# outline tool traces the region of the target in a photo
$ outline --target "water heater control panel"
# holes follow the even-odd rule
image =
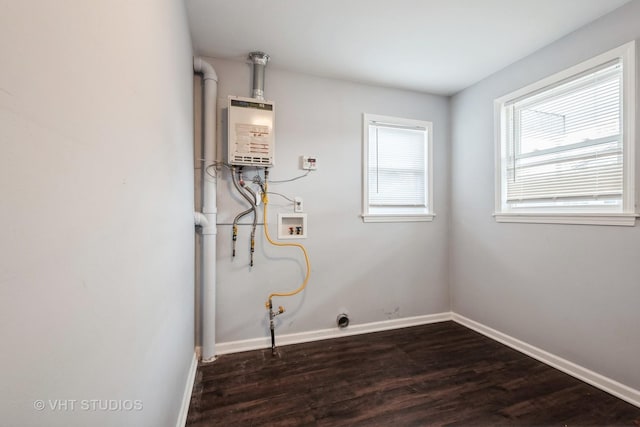
[[[234,165],[261,166],[265,167],[274,165],[275,142],[274,135],[274,119],[275,107],[273,102],[251,98],[245,98],[234,96],[228,96],[228,163]]]

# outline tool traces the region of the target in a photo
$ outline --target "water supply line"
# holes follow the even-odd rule
[[[202,127],[203,137],[202,192],[202,212],[195,215],[196,225],[200,225],[202,237],[201,257],[202,321],[202,360],[207,361],[215,359],[215,319],[216,315],[215,306],[216,283],[217,193],[217,175],[213,167],[214,174],[206,173],[207,168],[216,163],[216,106],[218,77],[213,67],[201,57],[194,57],[194,72],[202,74],[203,86],[203,98],[202,111],[203,123]]]
[[[237,225],[240,219],[248,214],[254,210],[251,207],[246,210],[240,213],[234,218],[232,226],[232,257],[233,259],[236,255],[236,246],[238,231],[238,227]]]
[[[268,169],[265,167],[265,177],[262,190],[263,212],[264,233],[266,238],[269,243],[275,246],[286,247],[296,247],[300,249],[304,255],[306,267],[306,272],[305,277],[301,285],[295,290],[288,292],[273,292],[269,294],[267,301],[265,305],[269,313],[269,317],[271,340],[271,344],[272,354],[275,354],[275,325],[274,321],[275,317],[285,312],[284,307],[280,306],[277,311],[273,311],[273,297],[287,297],[296,295],[306,288],[310,277],[311,267],[309,257],[306,249],[302,244],[294,243],[282,243],[274,241],[270,236],[268,229],[267,212],[268,198],[267,194],[268,186]]]
[[[246,210],[240,213],[234,218],[232,226],[232,257],[233,259],[236,255],[236,246],[238,231],[238,223],[241,218],[254,211],[252,207],[251,207]]]
[[[254,212],[250,242],[250,266],[253,266],[254,261],[255,243],[255,235],[257,224],[257,197],[254,191],[247,187],[242,177],[242,167],[238,168],[236,177],[236,167],[232,166],[231,172],[233,184],[238,192],[250,203],[251,207],[248,209],[240,213],[234,218],[233,227],[233,233],[232,237],[233,241],[233,248],[232,253],[235,257],[235,248],[237,237],[237,223],[243,216],[251,212]]]

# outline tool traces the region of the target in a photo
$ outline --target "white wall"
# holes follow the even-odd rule
[[[640,36],[640,1],[636,0],[454,96],[451,105],[452,135],[451,287],[453,311],[635,388],[640,389],[640,370],[637,363],[640,350],[640,311],[637,306],[640,296],[640,227],[591,226],[496,223],[492,217],[494,206],[494,167],[493,100],[498,97]]]
[[[2,341],[0,355],[0,424],[16,426],[175,426],[193,353],[193,186],[192,153],[193,131],[191,44],[182,0],[143,1],[31,1],[0,0],[0,216],[0,334]],[[142,411],[87,411],[78,408],[82,399],[142,400]],[[35,411],[33,400],[77,399],[76,409]]]
[[[299,155],[318,156],[318,170],[303,179],[289,183],[271,185],[269,190],[304,198],[304,209],[308,214],[308,238],[303,241],[309,251],[312,267],[311,279],[305,292],[292,298],[275,298],[273,304],[286,306],[287,312],[278,318],[277,334],[304,332],[335,327],[336,315],[345,308],[355,324],[444,312],[450,308],[447,281],[448,175],[448,98],[370,86],[277,70],[277,57],[266,68],[265,98],[276,102],[276,165],[271,171],[271,179],[277,180],[300,176]],[[361,168],[362,116],[364,112],[433,121],[434,127],[435,211],[438,217],[431,223],[364,224],[361,220]],[[248,244],[250,227],[240,227],[237,259],[231,259],[231,225],[218,226],[217,343],[269,336],[267,311],[263,306],[270,291],[285,291],[297,288],[304,276],[304,264],[298,249],[274,248],[268,245],[259,226],[254,268],[249,269]],[[242,62],[211,59],[219,77],[219,96],[224,104],[228,95],[250,96],[251,66]],[[226,170],[218,186],[220,223],[231,223],[235,215],[246,206],[232,189],[229,174]],[[293,211],[284,199],[272,194],[269,215],[270,230],[275,234],[277,213]]]

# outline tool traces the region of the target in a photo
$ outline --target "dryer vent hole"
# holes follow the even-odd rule
[[[349,324],[349,318],[347,314],[339,314],[337,318],[337,326],[340,328],[346,328]]]

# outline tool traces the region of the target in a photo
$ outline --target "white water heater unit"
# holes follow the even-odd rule
[[[265,167],[274,165],[275,142],[274,133],[274,114],[275,110],[273,102],[258,99],[229,96],[228,113],[228,163],[232,165],[247,166],[260,166]]]

